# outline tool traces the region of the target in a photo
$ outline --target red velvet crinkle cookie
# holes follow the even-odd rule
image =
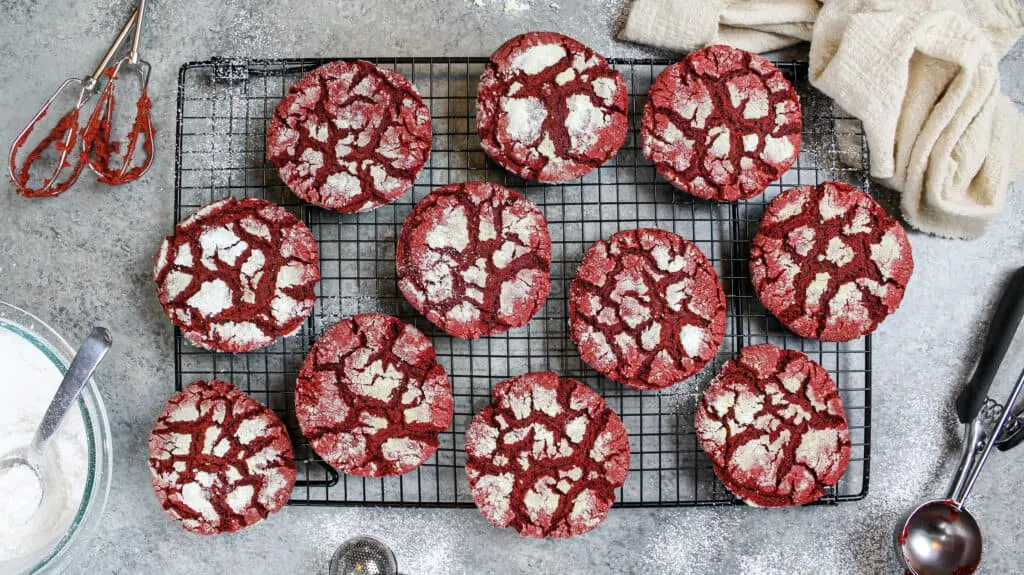
[[[793,86],[774,65],[760,56],[723,45],[714,45],[695,52],[664,70],[652,84],[641,122],[641,143],[644,156],[655,164],[655,169],[675,187],[700,198],[728,201],[750,198],[762,192],[770,182],[780,177],[796,159],[800,150],[802,120],[799,98]]]
[[[565,538],[580,535],[597,527],[605,518],[615,499],[615,489],[622,486],[629,471],[630,449],[626,431],[617,415],[597,393],[578,381],[549,372],[524,374],[502,382],[493,391],[494,402],[474,416],[466,432],[467,472],[474,501],[486,519],[497,527],[513,527],[523,536]]]
[[[449,185],[435,190],[418,203],[404,224],[396,250],[399,287],[406,299],[432,322],[454,336],[469,339],[503,332],[526,324],[542,307],[550,289],[551,242],[544,216],[535,204],[508,188],[483,181]]]
[[[171,397],[160,414],[148,441],[149,463],[153,488],[159,503],[170,517],[181,522],[185,530],[206,535],[235,532],[259,522],[283,507],[290,497],[296,478],[292,446],[285,427],[275,413],[227,382],[213,380],[194,382]]]
[[[525,179],[546,182],[563,182],[579,178],[610,159],[624,143],[627,131],[628,94],[621,74],[610,67],[602,56],[574,39],[554,32],[533,32],[511,38],[493,54],[480,82],[477,103],[477,127],[483,150],[501,166]]]
[[[750,269],[754,287],[763,305],[789,329],[800,336],[828,341],[848,341],[873,332],[884,319],[898,308],[914,267],[911,247],[904,229],[865,193],[840,182],[826,182],[816,187],[800,187],[787,190],[771,201],[762,220],[751,250]]]
[[[699,444],[712,461],[715,473],[731,492],[752,506],[777,507],[806,504],[823,497],[825,487],[837,485],[849,463],[851,445],[847,421],[837,387],[825,369],[798,351],[778,349],[770,343],[742,348],[739,359],[728,362],[705,391],[697,409],[695,426]]]
[[[365,61],[335,61],[312,70],[291,87],[278,106],[267,132],[267,157],[278,168],[281,178],[298,197],[322,207],[344,213],[368,211],[395,200],[409,189],[429,157],[431,146],[431,119],[429,109],[411,82],[400,74]]]
[[[268,346],[278,338],[290,335],[299,329],[312,310],[315,299],[314,287],[320,278],[317,245],[309,229],[285,209],[262,200],[251,198],[239,199],[229,198],[206,205],[176,225],[174,234],[165,238],[156,260],[154,275],[160,301],[167,315],[189,342],[206,349],[227,352],[246,352]]]
[[[391,316],[379,314],[361,314],[335,324],[319,337],[302,366],[295,391],[295,409],[300,426],[315,452],[340,472],[367,477],[393,476],[407,473],[427,460],[439,446],[439,433],[448,429],[453,421],[453,396],[445,369],[437,363],[433,346],[419,330]]]
[[[726,299],[714,268],[697,246],[674,233],[652,228],[619,232],[592,245],[587,252],[571,286],[569,298],[569,327],[583,360],[608,378],[642,390],[661,389],[683,381],[704,367],[715,355],[724,337],[726,314]]]

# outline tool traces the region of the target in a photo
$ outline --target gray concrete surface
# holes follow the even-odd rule
[[[899,514],[915,501],[941,492],[953,465],[959,437],[948,406],[980,347],[980,335],[1001,281],[1011,269],[1024,264],[1024,192],[1012,195],[1003,220],[978,242],[959,242],[912,234],[917,269],[901,311],[881,327],[875,340],[874,440],[870,495],[862,502],[834,507],[770,511],[741,508],[711,509],[613,510],[605,525],[591,534],[571,541],[532,541],[489,527],[475,510],[402,510],[289,508],[261,525],[234,536],[204,538],[191,535],[164,517],[150,491],[144,445],[154,417],[172,390],[172,328],[162,315],[149,277],[154,251],[172,223],[175,89],[177,69],[183,62],[217,56],[487,55],[506,37],[529,30],[552,29],[572,34],[609,56],[645,55],[645,51],[613,41],[612,31],[626,0],[560,0],[558,10],[539,0],[527,11],[504,14],[500,1],[487,0],[482,7],[463,0],[346,0],[177,2],[152,0],[144,55],[153,64],[152,87],[160,157],[145,180],[113,192],[86,181],[57,201],[23,200],[6,183],[0,184],[0,298],[38,313],[71,340],[83,337],[94,322],[112,327],[118,340],[100,374],[114,434],[116,472],[103,526],[71,572],[78,573],[324,573],[332,548],[351,534],[372,533],[393,544],[406,574],[493,573],[617,573],[872,574],[897,572],[889,545],[890,531]],[[130,0],[0,0],[0,142],[9,142],[46,94],[65,76],[89,70],[130,8]],[[971,505],[987,535],[986,574],[1021,573],[1024,557],[1019,541],[1024,532],[1024,450],[994,458],[978,485]],[[1024,47],[1020,44],[1003,63],[1004,89],[1020,104],[1024,96]],[[1000,379],[1003,389],[1024,362],[1019,343]]]

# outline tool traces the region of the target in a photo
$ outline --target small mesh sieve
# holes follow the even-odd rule
[[[372,537],[360,536],[348,540],[341,544],[333,556],[330,567],[330,575],[398,575],[396,558],[391,549],[384,543]]]

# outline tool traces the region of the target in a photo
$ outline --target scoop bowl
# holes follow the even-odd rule
[[[974,517],[966,509],[947,499],[929,501],[915,508],[895,534],[898,560],[911,575],[967,575],[975,572],[982,559],[982,536],[980,528]]]

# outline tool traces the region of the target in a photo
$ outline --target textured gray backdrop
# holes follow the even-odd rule
[[[72,572],[79,573],[325,573],[329,556],[341,539],[368,532],[392,543],[405,573],[617,573],[872,574],[897,572],[889,545],[893,522],[912,502],[941,492],[954,463],[959,434],[948,406],[980,347],[980,335],[1003,277],[1024,261],[1024,192],[1011,196],[1004,218],[981,241],[961,242],[911,234],[917,268],[901,310],[881,327],[876,337],[871,492],[865,501],[836,507],[770,511],[740,508],[712,509],[613,510],[603,527],[579,539],[558,542],[526,540],[489,526],[476,510],[400,510],[288,508],[265,523],[234,536],[204,538],[186,533],[162,514],[149,488],[145,441],[155,416],[172,391],[172,328],[162,316],[150,278],[153,255],[172,222],[175,89],[180,64],[213,56],[486,56],[508,36],[540,28],[569,33],[610,57],[650,54],[612,39],[626,0],[605,0],[517,1],[531,9],[506,13],[500,0],[485,0],[482,7],[466,0],[307,0],[190,2],[151,0],[143,56],[153,64],[152,90],[160,156],[145,180],[112,192],[84,179],[74,191],[55,201],[21,200],[6,182],[0,185],[0,298],[37,313],[72,341],[84,336],[95,322],[111,327],[117,343],[100,373],[114,436],[116,472],[103,526]],[[9,142],[47,94],[66,76],[89,70],[131,8],[130,0],[0,0],[0,143]],[[1024,503],[1024,450],[993,458],[970,504],[987,534],[985,573],[1020,573],[1024,520],[1018,511]],[[1019,44],[1003,63],[1003,89],[1020,104],[1024,98],[1024,45]],[[1024,363],[1019,340],[1000,378],[1002,391]]]

